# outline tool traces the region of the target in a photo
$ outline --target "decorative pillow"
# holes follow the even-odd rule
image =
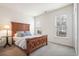
[[[25,31],[27,32],[24,32],[25,36],[31,36],[32,35],[29,31]]]
[[[16,36],[17,37],[24,37],[25,35],[23,31],[19,31],[15,34]]]

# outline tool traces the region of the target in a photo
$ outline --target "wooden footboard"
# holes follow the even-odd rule
[[[43,35],[45,36],[37,37],[30,39],[26,40],[27,44],[27,48],[26,53],[27,55],[31,55],[29,54],[31,53],[42,46],[47,45],[47,35]]]

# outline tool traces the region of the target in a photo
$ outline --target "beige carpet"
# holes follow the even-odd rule
[[[74,48],[69,47],[65,46],[63,46],[51,43],[47,43],[49,44],[46,46],[44,46],[33,52],[30,56],[75,56],[76,55],[75,52]],[[23,51],[17,47],[15,46],[11,46],[13,47],[1,48],[0,49],[0,55],[3,56],[25,56],[27,55],[23,52],[25,51]]]

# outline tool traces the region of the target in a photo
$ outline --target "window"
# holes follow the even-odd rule
[[[66,15],[62,15],[58,17],[56,17],[56,36],[65,37],[67,36],[67,23],[66,19],[67,21],[67,16]]]

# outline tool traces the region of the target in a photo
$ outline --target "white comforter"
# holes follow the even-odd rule
[[[25,44],[27,44],[26,40],[29,38],[39,37],[43,35],[33,35],[31,36],[19,37],[13,37],[14,41],[15,39],[15,44],[21,48],[23,49],[27,49],[27,45]]]

